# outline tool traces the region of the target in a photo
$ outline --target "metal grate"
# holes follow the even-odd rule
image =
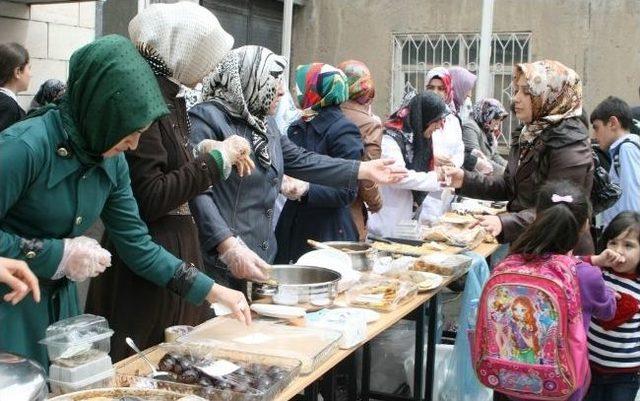
[[[424,89],[426,73],[433,67],[442,66],[448,67],[458,65],[466,68],[472,72],[477,73],[480,49],[480,33],[463,34],[459,33],[414,33],[402,34],[398,33],[393,35],[392,80],[392,93],[390,101],[390,111],[394,111],[399,105],[406,90],[413,88],[420,90]],[[510,104],[512,95],[511,84],[514,64],[530,61],[530,42],[532,35],[529,31],[518,33],[493,33],[492,50],[490,66],[493,92],[491,96],[499,100],[508,108]],[[510,133],[517,125],[517,120],[510,114],[503,127],[505,137],[501,138],[500,145],[508,147],[510,140]]]

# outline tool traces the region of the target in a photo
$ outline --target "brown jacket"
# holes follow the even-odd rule
[[[130,170],[132,188],[143,220],[147,223],[151,237],[175,256],[202,269],[203,265],[197,228],[186,203],[191,199],[219,181],[220,174],[213,158],[207,154],[194,159],[188,145],[187,113],[184,98],[176,98],[179,86],[164,78],[157,79],[171,114],[157,121],[141,136],[138,148],[126,154]],[[145,280],[133,273],[118,256],[113,246],[107,243],[107,248],[113,253],[113,265],[98,277],[92,280],[87,301],[87,312],[106,317],[115,333],[112,339],[111,355],[115,362],[131,354],[125,345],[124,337],[129,336],[135,339],[137,344],[144,349],[163,341],[165,327],[180,324],[196,325],[211,317],[209,305],[193,306],[171,292]]]
[[[345,116],[357,126],[360,131],[364,147],[363,161],[379,159],[381,154],[382,125],[379,119],[370,113],[368,105],[362,105],[352,100],[349,100],[341,105],[341,109]],[[375,213],[380,210],[382,206],[382,202],[378,187],[375,183],[364,180],[359,182],[358,195],[351,207],[351,214],[358,231],[360,241],[364,241],[366,237],[366,233],[367,210]]]
[[[519,132],[512,133],[512,143],[506,170],[502,176],[484,176],[474,172],[465,172],[463,187],[458,192],[462,195],[480,199],[505,200],[509,202],[507,207],[508,213],[500,215],[503,229],[498,239],[501,243],[510,243],[516,239],[528,224],[535,220],[535,199],[537,190],[546,180],[569,179],[584,189],[585,193],[589,196],[593,179],[593,166],[590,142],[586,126],[577,118],[570,118],[545,130],[536,141],[534,147],[520,162]],[[588,229],[583,235],[575,251],[578,256],[593,253],[593,243]]]

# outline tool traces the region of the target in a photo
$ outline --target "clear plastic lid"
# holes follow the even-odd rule
[[[61,320],[49,326],[46,330],[45,338],[39,342],[43,344],[70,344],[89,343],[98,341],[113,334],[113,330],[109,328],[107,320],[103,317],[90,314],[85,314]]]

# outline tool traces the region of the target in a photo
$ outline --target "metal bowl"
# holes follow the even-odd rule
[[[363,242],[337,241],[331,241],[327,242],[323,242],[323,244],[344,252],[351,258],[352,264],[352,268],[357,271],[369,271],[373,266],[377,253],[371,244]]]
[[[253,295],[259,297],[271,297],[274,303],[289,305],[300,305],[308,308],[330,306],[338,294],[338,283],[341,278],[341,273],[328,269],[319,267],[292,265],[273,265],[270,274],[270,283],[253,283],[252,288]]]

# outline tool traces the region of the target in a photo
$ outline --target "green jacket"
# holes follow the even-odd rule
[[[182,262],[151,240],[146,225],[140,220],[137,204],[132,194],[128,166],[123,154],[108,159],[88,170],[72,155],[58,110],[52,110],[41,116],[28,119],[14,125],[0,135],[0,256],[26,260],[33,272],[39,277],[43,294],[42,301],[37,305],[29,296],[15,307],[0,300],[0,348],[35,358],[46,365],[46,350],[38,341],[44,337],[46,327],[53,322],[79,313],[75,284],[65,279],[52,281],[63,254],[63,239],[80,236],[100,217],[121,258],[135,273],[160,286],[169,287],[193,303],[202,303],[213,284],[212,280],[202,273],[194,274],[193,270],[185,269]],[[8,292],[8,288],[0,284],[0,297]]]

